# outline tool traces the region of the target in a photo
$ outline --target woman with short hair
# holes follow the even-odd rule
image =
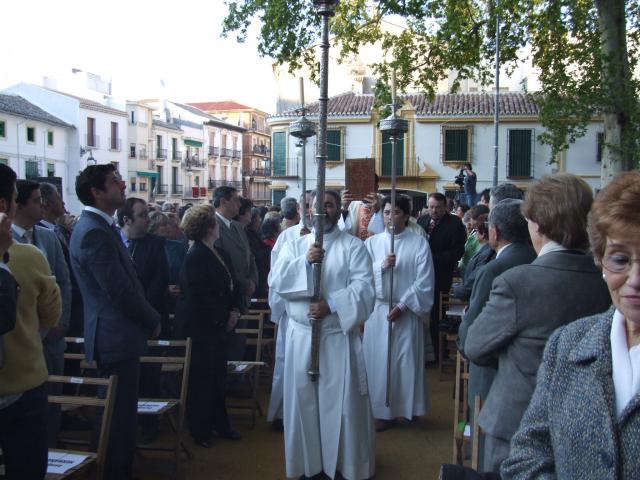
[[[485,435],[483,471],[498,472],[502,461],[508,456],[510,441],[517,429],[535,388],[536,375],[547,340],[554,330],[579,318],[605,311],[610,306],[610,297],[601,274],[586,251],[588,247],[587,216],[593,200],[591,189],[583,180],[572,174],[562,173],[544,177],[530,187],[522,206],[522,212],[527,220],[529,232],[537,257],[532,263],[513,267],[494,279],[488,301],[469,329],[463,350],[473,363],[483,366],[495,365],[497,358],[498,370],[478,418],[478,423]]]
[[[230,261],[224,252],[215,248],[214,244],[220,234],[214,207],[210,205],[196,205],[186,211],[180,227],[192,244],[186,256],[180,275],[180,289],[182,293],[177,306],[178,315],[182,317],[186,336],[192,338],[192,353],[187,406],[190,433],[197,444],[206,448],[210,446],[211,436],[214,429],[222,438],[239,439],[239,434],[231,430],[225,404],[227,361],[227,333],[234,329],[239,316],[239,303],[238,292]]]
[[[640,430],[640,217],[638,210],[640,203],[640,171],[622,173],[600,192],[589,215],[589,235],[596,264],[600,266],[613,302],[613,307],[604,313],[581,319],[556,331],[547,344],[532,400],[513,439],[509,458],[503,463],[501,472],[504,479],[553,478],[640,478],[639,444]]]

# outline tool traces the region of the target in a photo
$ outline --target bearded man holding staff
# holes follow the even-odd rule
[[[340,197],[336,192],[326,191],[324,198],[326,217],[324,228],[324,250],[314,244],[314,235],[307,235],[284,245],[275,265],[271,286],[284,300],[289,319],[287,332],[284,374],[284,417],[286,472],[288,477],[306,476],[311,477],[322,472],[332,478],[339,472],[347,480],[366,479],[374,475],[375,456],[373,422],[367,388],[367,381],[359,329],[369,316],[373,307],[374,293],[372,282],[371,262],[362,241],[338,229]],[[310,319],[320,320],[320,334],[319,377],[314,383],[308,374],[311,345]],[[313,275],[312,264],[321,260],[323,265],[321,287],[322,301],[310,302],[313,295]]]
[[[410,420],[414,417],[425,415],[428,408],[428,400],[424,365],[423,320],[428,316],[433,302],[434,274],[432,258],[425,238],[409,230],[410,204],[408,196],[399,196],[396,202],[396,212],[392,215],[391,200],[388,196],[382,201],[383,217],[388,230],[366,240],[365,246],[372,260],[376,299],[374,309],[365,327],[363,342],[372,407],[378,431],[385,430],[396,417],[404,417]],[[386,385],[388,322],[394,322],[391,352],[391,364],[390,405],[385,407]],[[389,312],[390,269],[394,267],[393,309]],[[390,227],[393,221],[395,225],[394,255],[390,253]]]

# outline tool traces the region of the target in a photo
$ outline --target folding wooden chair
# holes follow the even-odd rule
[[[462,318],[466,302],[454,298],[447,294],[440,292],[439,317],[439,333],[438,337],[439,347],[438,359],[439,379],[443,380],[443,372],[445,367],[454,367],[455,361],[445,356],[446,347],[450,347],[457,350],[456,343],[458,337],[457,328]]]
[[[257,396],[260,374],[260,368],[266,366],[266,363],[262,361],[262,346],[264,322],[264,314],[261,313],[257,314],[246,314],[241,316],[240,319],[245,321],[246,327],[236,329],[236,333],[246,335],[247,343],[255,345],[255,361],[228,361],[228,375],[241,375],[248,385],[250,393],[248,402],[240,403],[228,403],[227,406],[232,409],[241,409],[250,411],[251,421],[251,428],[254,428],[255,424],[256,411],[263,415],[262,409]]]
[[[270,386],[273,373],[273,367],[275,363],[275,344],[277,332],[277,325],[271,322],[271,312],[267,299],[253,299],[247,314],[263,314],[263,333],[261,343],[262,354],[260,359],[265,361],[267,368],[261,369],[261,378],[267,380]],[[256,339],[247,339],[247,346],[255,346]]]
[[[179,397],[161,398],[139,398],[138,409],[138,415],[154,415],[161,416],[166,414],[170,425],[176,436],[174,448],[167,448],[150,445],[137,445],[138,450],[166,451],[175,453],[176,474],[180,476],[180,453],[184,450],[189,458],[190,453],[183,444],[183,435],[191,359],[192,341],[190,337],[185,340],[156,340],[147,342],[150,350],[164,349],[170,355],[146,355],[140,358],[141,363],[162,364],[161,371],[163,375],[181,373]],[[166,404],[157,410],[151,411],[144,409],[144,403],[159,402]],[[176,350],[184,350],[184,355],[176,355]]]
[[[90,396],[58,395],[49,395],[48,402],[61,405],[86,406],[104,408],[97,449],[96,453],[58,449],[50,449],[49,453],[89,455],[86,459],[79,465],[62,474],[47,473],[45,479],[50,480],[59,480],[86,473],[94,469],[96,479],[101,480],[104,474],[105,462],[110,432],[117,380],[117,376],[111,376],[109,379],[81,377],[49,376],[47,381],[58,383],[68,384],[102,386],[106,387],[106,394],[104,399]]]
[[[470,442],[470,436],[466,435],[469,420],[468,415],[468,392],[469,370],[469,362],[458,352],[456,358],[456,372],[455,383],[454,406],[453,435],[453,458],[452,463],[460,465],[463,465],[463,461],[465,446]]]

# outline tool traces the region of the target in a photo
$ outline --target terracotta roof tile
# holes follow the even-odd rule
[[[198,102],[188,103],[188,105],[198,108],[205,111],[211,111],[234,110],[244,110],[252,108],[238,103],[234,101],[218,101],[216,102]]]
[[[464,117],[493,116],[494,108],[494,93],[442,94],[436,95],[433,101],[429,101],[426,95],[418,93],[401,96],[402,100],[414,106],[418,117]],[[332,117],[341,116],[370,116],[375,98],[370,94],[357,94],[349,91],[329,98],[328,107],[328,116]],[[520,92],[509,92],[500,94],[500,115],[505,116],[533,116],[538,115],[539,111],[534,98],[531,94]],[[299,115],[298,110],[289,110],[280,114],[274,115],[269,118],[293,118]],[[309,116],[318,116],[318,101],[308,105]]]

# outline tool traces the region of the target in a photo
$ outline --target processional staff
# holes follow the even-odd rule
[[[326,212],[324,204],[325,188],[325,175],[327,155],[327,114],[328,92],[329,44],[329,18],[334,16],[339,0],[314,0],[314,5],[318,14],[322,17],[322,36],[321,45],[319,112],[319,126],[317,140],[317,182],[315,200],[314,226],[315,232],[315,245],[322,250],[323,244]],[[310,365],[308,373],[312,381],[316,382],[319,375],[320,320],[310,319],[312,332]],[[322,262],[317,262],[312,265],[313,271],[313,284],[314,288],[312,302],[319,302],[322,297],[321,288]]]
[[[391,164],[391,219],[388,227],[390,232],[390,253],[394,255],[395,225],[396,193],[397,179],[397,167],[396,150],[398,138],[404,135],[408,130],[408,124],[407,120],[397,117],[396,112],[398,106],[396,103],[396,84],[395,71],[393,71],[391,81],[392,98],[391,109],[391,115],[380,122],[380,131],[389,135],[392,147],[391,152],[392,157]],[[387,359],[387,369],[386,398],[385,403],[386,407],[390,407],[391,373],[391,362],[392,344],[393,322],[389,321],[388,326]],[[390,283],[388,303],[390,313],[394,307],[393,300],[394,276],[394,267],[390,268]]]

